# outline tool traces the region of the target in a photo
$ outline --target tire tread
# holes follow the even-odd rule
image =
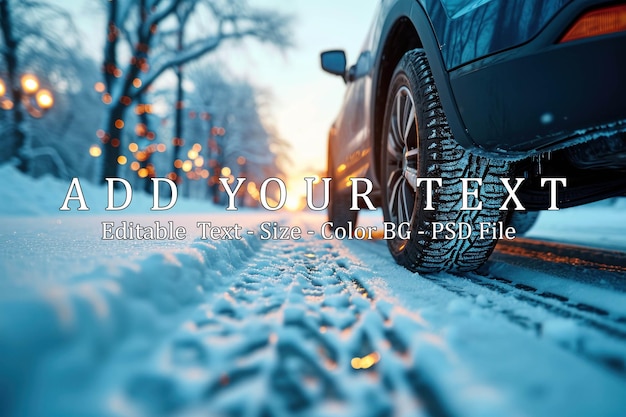
[[[480,267],[490,255],[497,241],[489,239],[479,239],[479,222],[495,222],[504,220],[506,213],[498,210],[505,196],[505,190],[499,179],[507,175],[510,169],[507,161],[492,160],[474,155],[465,150],[453,139],[424,50],[419,49],[408,52],[401,60],[396,71],[403,71],[409,80],[418,86],[417,96],[422,97],[423,109],[417,109],[418,115],[419,146],[425,150],[423,157],[427,176],[443,178],[443,186],[435,188],[433,198],[436,210],[432,211],[421,210],[413,214],[412,238],[402,251],[394,251],[391,242],[389,247],[397,262],[413,271],[420,272],[435,272],[442,271],[461,272],[474,270]],[[423,235],[417,234],[419,230],[427,231],[434,222],[467,222],[473,226],[473,233],[468,240],[435,240],[428,238],[428,232]],[[482,178],[479,197],[483,204],[483,209],[479,211],[467,210],[461,212],[462,201],[460,178]],[[424,197],[424,190],[418,190],[416,207]],[[469,198],[472,206],[473,196]],[[416,99],[416,107],[420,100]]]

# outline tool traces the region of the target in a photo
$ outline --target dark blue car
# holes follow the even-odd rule
[[[345,79],[347,86],[344,104],[329,133],[328,164],[331,181],[329,219],[338,228],[356,221],[358,211],[351,210],[350,178],[365,177],[374,184],[371,200],[382,207],[386,223],[409,231],[388,239],[389,248],[396,261],[410,269],[421,272],[474,270],[486,261],[497,242],[512,225],[519,234],[535,219],[537,210],[564,208],[626,193],[626,3],[591,0],[472,0],[382,0],[360,56],[354,65],[347,67],[344,51],[322,52],[322,68]]]

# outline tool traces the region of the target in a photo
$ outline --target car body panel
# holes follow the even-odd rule
[[[348,141],[341,141],[342,146],[334,147],[333,152],[337,161],[341,161],[341,167],[337,173],[346,175],[350,177],[359,176],[364,173],[365,165],[365,161],[361,157],[362,150],[368,149],[370,142],[369,124],[367,109],[369,105],[369,95],[371,79],[368,75],[360,75],[348,84],[344,100],[343,110],[340,114],[331,131],[329,141],[336,144],[336,137],[343,138],[352,138]],[[358,161],[364,166],[359,170]]]
[[[524,43],[536,36],[561,9],[573,0],[530,1],[526,0],[476,0],[472,1],[454,0],[420,0],[431,21],[440,44],[443,57],[447,69],[451,70],[472,61]]]
[[[329,148],[337,165],[345,165],[339,176],[344,181],[351,176],[367,176],[376,182],[382,121],[386,99],[386,88],[396,63],[409,46],[425,50],[453,136],[460,145],[473,152],[493,157],[519,158],[552,150],[585,140],[584,132],[609,132],[613,129],[623,130],[622,122],[626,120],[626,82],[621,74],[626,73],[626,54],[617,52],[626,49],[626,32],[558,45],[558,40],[577,17],[590,8],[608,2],[593,0],[560,0],[538,1],[516,0],[382,0],[359,57],[367,56],[367,62],[348,83],[342,109],[330,133]],[[413,32],[417,35],[409,43],[401,37]],[[594,65],[606,55],[610,57],[602,67]],[[604,82],[602,93],[596,87],[598,82]],[[602,102],[598,108],[584,104]],[[567,104],[560,110],[557,105],[564,100]]]
[[[542,48],[533,53],[517,54],[488,64],[481,71],[467,71],[451,74],[451,84],[454,90],[458,108],[468,133],[473,138],[480,138],[479,146],[483,151],[512,158],[527,156],[529,152],[549,151],[591,138],[587,133],[597,132],[607,134],[626,126],[626,35],[617,34]],[[526,76],[513,78],[509,75],[522,72]]]

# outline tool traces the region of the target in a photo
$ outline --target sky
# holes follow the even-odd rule
[[[319,52],[330,49],[343,49],[347,51],[349,65],[355,62],[372,20],[377,0],[293,0],[288,2],[283,0],[258,0],[258,4],[266,5],[295,15],[294,36],[295,48],[283,56],[265,48],[249,49],[253,56],[252,60],[255,71],[249,76],[261,85],[269,86],[275,93],[274,116],[281,135],[293,145],[292,156],[296,172],[299,168],[326,171],[326,146],[328,130],[339,110],[346,85],[340,78],[323,72],[320,68]],[[297,177],[304,173],[292,172]]]
[[[349,65],[355,62],[372,20],[378,0],[250,0],[251,4],[274,9],[294,16],[293,35],[293,48],[283,52],[250,40],[242,47],[224,47],[217,54],[229,66],[229,71],[247,79],[258,87],[271,91],[274,100],[271,106],[271,121],[276,127],[281,137],[291,144],[290,156],[293,163],[290,167],[284,167],[292,179],[322,172],[326,170],[326,146],[328,130],[339,110],[345,88],[343,81],[338,77],[322,72],[319,63],[319,52],[330,49],[343,49],[347,51]],[[101,51],[101,46],[92,49],[91,45],[103,45],[105,17],[98,13],[92,0],[63,0],[62,4],[71,10],[82,37],[92,50]]]

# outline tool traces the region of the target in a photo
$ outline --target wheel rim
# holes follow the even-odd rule
[[[397,92],[394,98],[391,111],[389,115],[389,125],[387,136],[386,164],[387,168],[387,207],[389,215],[391,221],[398,225],[404,222],[411,222],[415,205],[416,193],[416,183],[418,168],[418,157],[417,122],[414,102],[410,91],[406,86],[402,86]]]

